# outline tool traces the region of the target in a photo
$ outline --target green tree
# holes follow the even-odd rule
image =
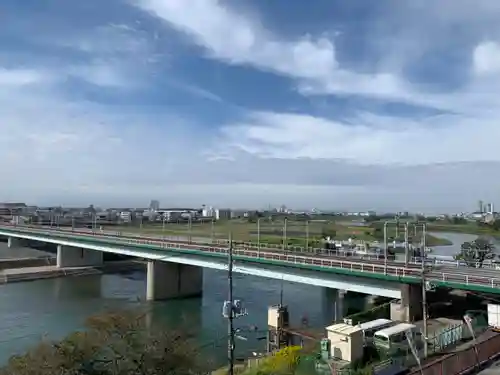
[[[495,220],[490,224],[492,229],[496,231],[499,231],[500,229],[500,220]]]
[[[493,252],[495,248],[493,244],[489,240],[485,238],[479,238],[474,241],[468,242],[464,242],[461,246],[461,252],[454,256],[455,260],[459,260],[465,262],[467,266],[472,267],[481,268],[485,260],[493,259],[495,255]]]
[[[0,375],[124,375],[129,374],[146,375],[177,375],[200,374],[207,371],[201,371],[201,367],[197,361],[198,356],[192,342],[185,334],[148,328],[145,319],[145,315],[129,312],[109,313],[93,317],[88,320],[86,330],[71,334],[59,342],[44,341],[23,355],[12,357],[6,366],[0,369]]]
[[[333,239],[336,235],[337,234],[335,229],[327,227],[323,227],[321,231],[321,234],[323,238],[329,237]]]
[[[257,366],[249,369],[242,374],[246,375],[291,375],[295,374],[300,363],[300,359],[302,348],[298,346],[292,346],[288,347],[285,347],[274,354],[266,358]]]

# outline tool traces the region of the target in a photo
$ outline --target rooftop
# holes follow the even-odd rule
[[[334,333],[346,335],[347,336],[351,334],[363,330],[358,326],[354,326],[347,324],[343,323],[339,323],[326,327],[326,330]]]
[[[376,334],[379,334],[388,336],[402,332],[412,329],[416,327],[416,325],[408,323],[401,323],[394,326],[386,328],[376,332]]]
[[[364,330],[375,328],[380,326],[385,325],[392,323],[396,323],[391,320],[387,319],[378,319],[370,321],[360,324],[359,327]]]

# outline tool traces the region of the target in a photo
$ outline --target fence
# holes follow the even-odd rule
[[[422,371],[419,369],[415,369],[407,375],[455,375],[465,373],[481,366],[496,356],[500,355],[500,334],[489,332],[490,337],[481,342],[475,347],[470,347],[461,351],[447,355],[422,367]]]

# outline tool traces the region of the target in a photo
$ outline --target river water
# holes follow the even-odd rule
[[[108,310],[138,307],[144,304],[145,292],[145,272],[138,271],[127,274],[109,274],[41,280],[31,282],[7,284],[0,286],[0,364],[6,361],[12,354],[21,353],[44,337],[51,339],[58,339],[77,329],[82,328],[86,317]],[[292,322],[298,323],[305,314],[308,318],[311,327],[323,327],[328,323],[322,308],[322,289],[317,287],[243,275],[235,275],[234,280],[235,298],[242,298],[250,314],[235,321],[237,326],[246,327],[254,325],[263,330],[267,329],[267,307],[279,303],[281,289],[283,286],[283,300],[290,308]],[[153,310],[155,319],[160,319],[168,327],[178,327],[184,324],[199,329],[201,340],[205,343],[216,342],[210,354],[214,359],[221,360],[225,356],[226,321],[221,314],[223,301],[227,295],[227,274],[222,271],[204,269],[204,298],[156,302],[147,305]],[[249,341],[237,341],[237,355],[245,355],[252,351],[262,351],[265,341],[257,340],[266,334],[260,332],[247,335]],[[357,300],[358,309],[364,309],[364,301]]]

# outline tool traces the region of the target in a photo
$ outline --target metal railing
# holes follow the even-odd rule
[[[377,258],[378,264],[371,260],[364,259],[355,261],[350,257],[346,259],[341,257],[314,255],[314,250],[307,253],[291,251],[285,252],[280,247],[278,252],[271,247],[265,247],[263,243],[259,246],[254,243],[236,243],[233,250],[235,256],[253,259],[259,259],[326,268],[332,268],[348,270],[352,272],[360,272],[401,277],[411,277],[420,279],[422,275],[420,267],[405,267],[394,262],[387,265]],[[160,238],[152,238],[130,237],[115,235],[103,234],[99,232],[83,231],[74,232],[65,230],[44,229],[25,227],[4,226],[5,229],[34,234],[40,234],[50,236],[60,236],[76,240],[83,238],[113,245],[129,244],[134,245],[148,245],[165,249],[195,250],[218,254],[228,254],[228,242],[222,241],[215,243],[192,243],[176,241],[167,241]],[[441,272],[432,269],[427,278],[429,282],[455,283],[485,286],[491,288],[500,288],[500,271],[498,278],[465,273]],[[321,251],[325,249],[315,249]]]

